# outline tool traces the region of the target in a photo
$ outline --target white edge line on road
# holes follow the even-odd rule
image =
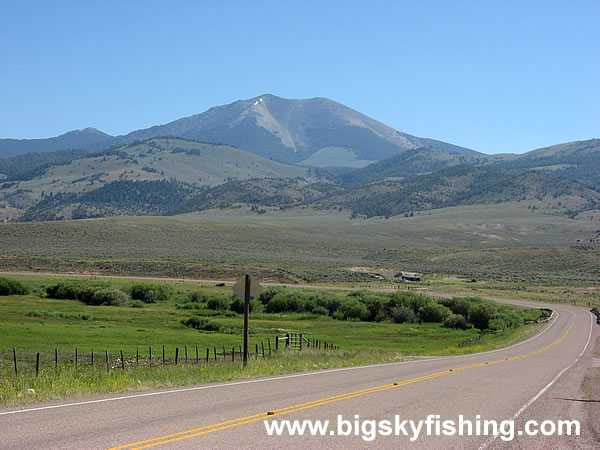
[[[568,370],[574,365],[578,362],[581,357],[586,351],[591,339],[593,328],[593,317],[590,312],[590,329],[587,341],[582,351],[572,363],[556,375],[554,379],[543,388],[532,398],[519,409],[509,420],[514,421],[524,412],[540,397]],[[496,440],[498,436],[496,435],[491,437],[483,444],[479,448],[479,450],[482,450],[486,448]]]
[[[234,382],[215,385],[209,385],[155,392],[137,394],[93,400],[46,406],[2,412],[0,412],[0,416],[22,413],[54,409],[123,400],[146,397],[169,394],[233,386],[273,381],[294,378],[332,373],[353,370],[359,370],[383,366],[388,366],[427,362],[443,360],[451,358],[459,358],[482,355],[510,349],[524,344],[540,337],[554,325],[560,315],[556,312],[557,317],[552,323],[541,332],[531,338],[508,347],[478,353],[435,358],[419,360],[405,361],[393,363],[377,364],[324,370],[315,372],[285,375],[281,376]]]

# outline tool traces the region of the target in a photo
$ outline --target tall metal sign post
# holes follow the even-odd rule
[[[248,325],[249,319],[250,299],[258,297],[263,287],[250,275],[247,274],[232,286],[234,293],[240,298],[244,300],[244,325],[243,360],[243,364],[247,366],[248,356]]]

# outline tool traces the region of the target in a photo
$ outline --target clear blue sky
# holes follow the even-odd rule
[[[0,137],[27,138],[49,137],[91,125],[115,136],[205,111],[210,107],[269,93],[288,98],[329,97],[398,129],[422,137],[431,137],[488,153],[521,152],[557,143],[600,137],[600,0],[531,1],[259,1],[50,1],[4,0],[0,6]]]

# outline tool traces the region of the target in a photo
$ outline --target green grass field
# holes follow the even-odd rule
[[[121,350],[133,354],[138,346],[147,354],[147,347],[151,345],[157,349],[164,344],[170,348],[188,346],[192,348],[197,344],[202,348],[217,346],[228,349],[241,344],[243,319],[241,314],[226,311],[178,309],[187,302],[186,295],[191,292],[232,296],[231,286],[199,286],[181,283],[167,283],[175,288],[174,300],[146,305],[142,308],[99,306],[90,306],[76,300],[60,300],[40,297],[41,287],[53,284],[60,278],[12,277],[34,289],[32,295],[0,297],[0,348],[52,352],[57,347],[64,351],[73,352],[76,346],[84,353],[88,353],[92,348],[114,352]],[[251,313],[250,346],[270,338],[274,345],[275,336],[282,336],[289,331],[302,333],[337,345],[345,349],[376,350],[390,350],[405,355],[430,355],[457,351],[454,347],[463,341],[478,334],[476,329],[462,330],[443,328],[440,323],[402,324],[335,320],[330,317],[304,313],[269,313]],[[181,321],[197,314],[209,316],[230,331],[226,333],[201,332],[183,325]],[[100,281],[104,285],[126,289],[135,282],[126,280]]]
[[[459,354],[493,349],[524,337],[537,326],[532,325],[468,342],[480,334],[474,329],[463,330],[443,328],[440,323],[408,323],[344,321],[308,313],[268,314],[263,312],[250,315],[250,340],[251,362],[248,369],[242,368],[237,354],[231,363],[231,350],[238,352],[242,343],[242,315],[228,311],[181,309],[191,291],[211,295],[231,296],[232,290],[230,286],[200,286],[192,284],[169,283],[174,289],[173,300],[146,305],[142,308],[103,306],[90,306],[76,300],[58,300],[42,297],[43,287],[56,283],[60,278],[32,277],[14,277],[33,290],[30,295],[0,297],[0,405],[82,395],[152,388],[325,368],[398,361],[414,356]],[[300,332],[311,341],[317,340],[337,346],[337,350],[306,348],[300,352],[286,349],[282,340],[279,353],[275,351],[275,338],[284,336],[288,332]],[[206,315],[221,326],[224,332],[201,332],[183,325],[181,321],[195,314]],[[126,289],[134,282],[126,280],[102,280],[103,284]],[[16,351],[19,376],[14,375],[13,347]],[[40,354],[40,376],[35,376],[36,354]],[[105,352],[109,353],[110,372],[106,372]],[[174,366],[175,348],[179,349],[179,365]],[[122,350],[127,371],[120,369]],[[162,362],[162,345],[166,349],[166,366]],[[55,350],[58,350],[58,368],[55,368]],[[149,361],[149,346],[153,352],[153,361]],[[187,345],[188,361],[186,365],[184,349]],[[205,361],[207,348],[209,352],[209,364]],[[216,347],[218,354],[217,361],[213,358]],[[79,367],[75,368],[75,350]],[[267,358],[262,357],[263,345]],[[199,350],[196,364],[196,345]],[[92,369],[92,350],[95,358]],[[139,351],[139,364],[135,357]],[[258,344],[259,354],[254,353]]]

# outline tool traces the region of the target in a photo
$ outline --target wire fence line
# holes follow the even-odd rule
[[[157,345],[137,346],[135,352],[127,352],[122,350],[72,347],[68,349],[56,347],[52,350],[39,351],[28,349],[0,349],[0,370],[5,373],[11,371],[16,375],[34,371],[37,375],[42,370],[53,368],[57,369],[68,367],[77,369],[124,370],[139,367],[151,367],[229,363],[243,361],[243,350],[241,345],[231,346],[224,345],[208,347],[195,344],[189,345],[185,344],[180,346]],[[309,339],[299,333],[289,333],[284,337],[275,336],[273,340],[268,338],[248,347],[248,355],[250,359],[267,358],[281,349],[296,350],[308,349],[317,350],[338,350],[339,346],[317,339]]]

